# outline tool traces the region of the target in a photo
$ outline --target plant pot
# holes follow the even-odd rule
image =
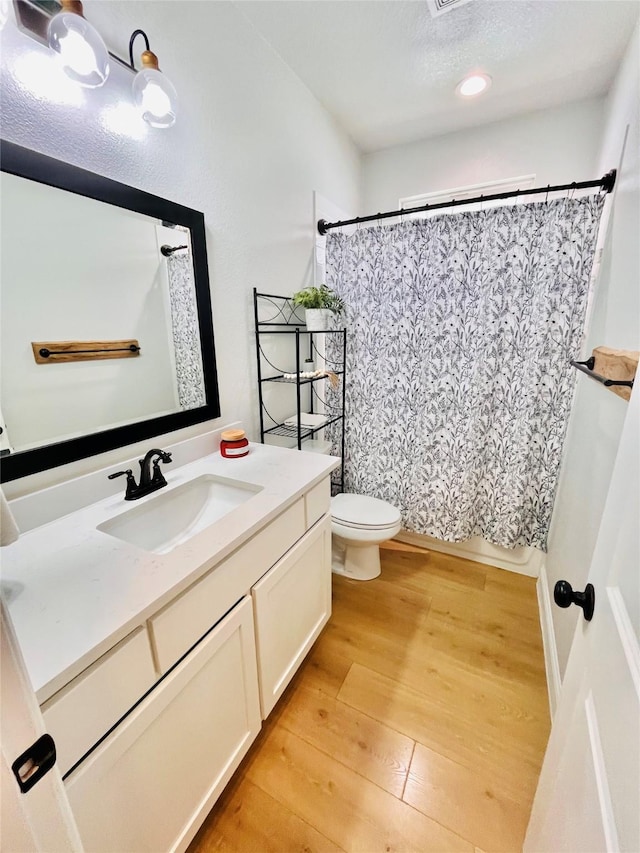
[[[318,309],[307,309],[305,311],[305,318],[306,326],[308,331],[325,331],[331,329],[333,312],[329,309],[324,308]]]

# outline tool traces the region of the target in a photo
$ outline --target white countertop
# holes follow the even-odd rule
[[[2,551],[2,590],[10,612],[36,696],[40,704],[225,557],[317,483],[340,463],[335,457],[251,443],[248,457],[226,460],[217,452],[178,468],[166,467],[167,487],[138,501],[124,503],[124,479],[119,493],[29,531]],[[165,556],[147,552],[96,529],[97,525],[203,474],[224,476],[262,486],[262,491]]]

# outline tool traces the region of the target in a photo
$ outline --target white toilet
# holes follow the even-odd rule
[[[371,580],[380,574],[379,544],[397,535],[401,528],[401,515],[399,510],[386,502],[372,497],[341,493],[331,499],[332,551],[332,571],[359,580]]]

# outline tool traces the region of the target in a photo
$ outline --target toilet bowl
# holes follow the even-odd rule
[[[379,544],[397,534],[401,528],[401,516],[399,510],[384,501],[367,496],[341,493],[331,499],[332,554],[332,572],[360,580],[371,580],[380,574]]]

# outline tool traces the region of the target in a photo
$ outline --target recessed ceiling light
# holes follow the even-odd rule
[[[457,87],[456,92],[463,97],[473,97],[479,95],[485,91],[490,87],[492,81],[489,75],[483,73],[468,75]]]

